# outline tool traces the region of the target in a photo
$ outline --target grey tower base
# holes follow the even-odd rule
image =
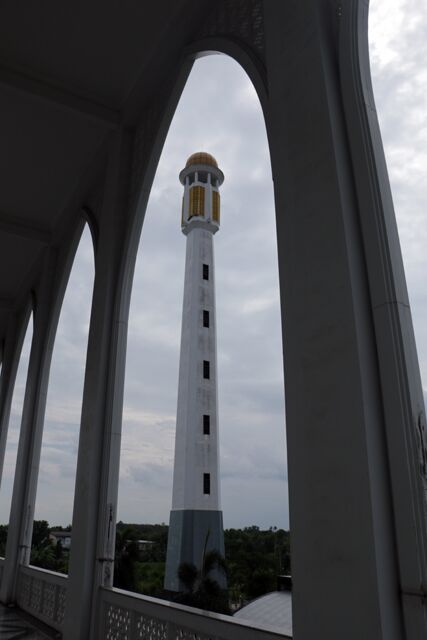
[[[214,549],[218,551],[224,556],[225,551],[224,546],[222,511],[198,510],[172,510],[170,514],[165,580],[164,584],[165,590],[179,592],[181,589],[177,573],[179,565],[183,562],[193,563],[199,570],[201,567],[206,537],[209,533],[206,547],[207,551]],[[213,576],[224,588],[226,585],[225,578],[220,575]]]

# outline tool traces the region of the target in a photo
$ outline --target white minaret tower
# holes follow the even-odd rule
[[[170,519],[165,579],[165,590],[180,591],[177,573],[179,565],[183,562],[193,563],[200,568],[204,550],[215,549],[224,555],[223,526],[220,502],[218,441],[216,327],[213,237],[220,227],[220,200],[219,187],[225,178],[213,156],[202,152],[191,155],[179,177],[184,189],[181,226],[187,239],[178,394],[172,507]]]

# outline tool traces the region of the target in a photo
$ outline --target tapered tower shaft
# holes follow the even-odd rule
[[[220,219],[218,186],[223,182],[223,175],[213,157],[205,153],[191,155],[180,175],[184,188],[182,215],[182,230],[187,238],[178,392],[172,508],[170,519],[165,581],[165,590],[179,591],[178,566],[183,562],[193,563],[200,568],[205,550],[215,549],[224,554],[222,514],[220,503],[218,423],[217,406],[217,379],[215,281],[213,236],[219,228]]]

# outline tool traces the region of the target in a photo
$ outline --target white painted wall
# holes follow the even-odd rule
[[[179,376],[175,455],[172,509],[220,510],[220,503],[218,441],[216,335],[215,292],[213,232],[217,227],[198,219],[193,218],[187,225],[184,231],[187,235],[187,242]],[[203,495],[203,473],[210,473],[210,495]],[[210,414],[210,436],[203,435],[203,414]],[[210,361],[210,380],[203,379],[203,360]],[[209,328],[203,327],[203,309],[209,310],[210,322]],[[209,264],[209,280],[203,280],[203,264]]]

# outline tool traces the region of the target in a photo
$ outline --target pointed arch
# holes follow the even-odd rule
[[[52,351],[41,452],[34,520],[46,520],[52,525],[68,526],[71,522],[72,515],[83,384],[85,368],[89,321],[94,277],[94,258],[93,241],[89,226],[85,224],[76,251],[63,298]],[[52,486],[61,494],[61,501],[51,499]]]
[[[7,381],[2,378],[1,460],[0,465],[1,478],[0,483],[0,525],[8,526],[9,520],[13,486],[25,392],[33,333],[33,319],[34,309],[32,300],[27,306],[20,320],[15,318],[17,326],[17,335],[12,348],[13,352],[8,357],[12,362],[5,362],[5,371],[8,375],[8,389],[5,388]],[[6,534],[0,543],[0,556],[5,556]]]
[[[129,319],[129,342],[125,389],[122,446],[121,482],[119,492],[118,519],[128,521],[139,500],[141,518],[158,521],[168,521],[169,513],[164,501],[170,501],[172,485],[173,431],[175,419],[185,243],[179,229],[179,204],[182,194],[177,174],[185,163],[187,155],[198,150],[198,142],[191,135],[197,127],[195,114],[201,110],[195,106],[192,124],[182,125],[183,137],[172,149],[169,142],[181,110],[187,89],[196,73],[200,95],[206,90],[202,82],[211,72],[198,73],[197,69],[218,63],[236,69],[236,61],[224,56],[209,59],[195,54],[197,49],[187,53],[197,59],[179,102],[157,170],[146,212],[133,283],[133,294]],[[227,329],[234,327],[235,338],[241,333],[240,348],[246,338],[251,347],[264,340],[254,329],[272,299],[277,308],[274,314],[274,331],[264,331],[264,339],[272,339],[274,346],[263,353],[275,359],[274,386],[279,398],[276,419],[278,445],[271,448],[282,451],[282,462],[274,461],[274,470],[264,474],[263,482],[274,484],[273,474],[281,475],[282,491],[285,484],[285,450],[283,438],[283,376],[277,272],[277,256],[274,262],[274,240],[266,258],[275,270],[275,292],[265,296],[258,308],[250,307],[249,300],[240,305],[239,290],[250,296],[250,288],[238,274],[233,277],[236,306],[233,321],[228,318]],[[244,267],[257,272],[244,243],[244,229],[254,224],[250,211],[251,180],[240,182],[242,197],[226,204],[226,194],[223,198],[223,229],[216,238],[217,249],[222,255],[217,261],[217,288],[226,287],[228,300],[221,299],[222,312],[233,296],[233,287],[225,281],[234,272],[230,265],[234,261],[237,270],[246,252]],[[257,210],[257,223],[265,232],[261,242],[270,235],[275,238],[272,187]],[[262,172],[268,183],[271,173],[265,129],[258,135],[263,136],[264,151],[242,149],[240,164],[247,166],[245,159],[262,155]],[[251,102],[258,103],[254,117],[263,129],[264,123],[257,96],[243,70],[235,72],[243,79]],[[232,446],[223,424],[222,441],[232,448],[231,456],[237,456],[237,448],[241,449],[245,436],[234,433]],[[206,151],[212,151],[221,164],[225,157],[232,162],[220,148],[235,143],[229,140],[220,143],[216,149],[204,147]],[[287,526],[287,514],[273,520],[264,513],[266,528],[272,524]],[[209,114],[209,135],[216,131],[221,137],[221,129],[214,115]],[[227,460],[227,482],[235,494],[238,489]],[[247,433],[251,431],[251,440],[256,442],[254,414],[250,425],[245,411]],[[238,177],[226,173],[225,190],[238,181],[242,174]],[[162,178],[164,191],[169,192],[161,207],[157,206]],[[173,156],[174,170],[166,168],[162,158],[169,154]],[[225,415],[224,423],[231,424],[239,418],[237,413]],[[158,502],[163,502],[162,511],[151,508],[156,493]],[[260,392],[262,385],[260,380],[252,388],[253,398]],[[163,413],[159,412],[160,396],[168,398]],[[241,331],[243,324],[252,328],[251,338]],[[137,353],[136,344],[145,340],[144,352]],[[227,396],[227,404],[237,397],[233,388]],[[159,237],[163,246],[149,247]],[[239,362],[243,370],[247,365],[242,354]],[[231,349],[233,340],[229,334],[226,349]],[[233,228],[233,237],[227,237],[227,226]],[[272,501],[276,511],[281,501],[277,499]],[[140,308],[135,303],[136,295],[142,300]],[[151,490],[144,495],[144,486],[147,482]],[[270,489],[266,495],[265,504],[273,494]],[[228,255],[227,267],[220,261]],[[238,226],[233,219],[241,221],[240,233]],[[229,87],[227,83],[222,89],[226,94]],[[257,277],[262,278],[260,266]],[[216,81],[222,77],[219,70]]]

